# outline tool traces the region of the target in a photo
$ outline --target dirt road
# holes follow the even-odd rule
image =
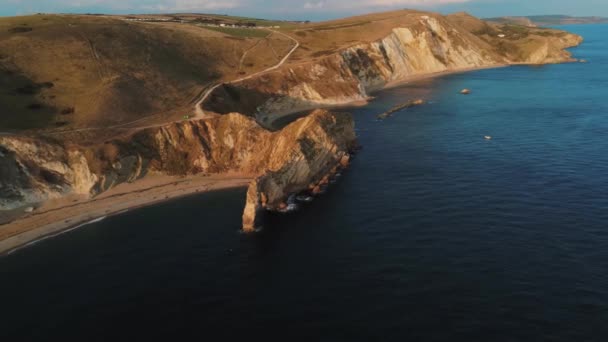
[[[266,69],[244,77],[226,83],[233,84],[248,80],[263,74],[277,69],[284,65],[285,63],[291,56],[300,46],[300,42],[294,38],[288,35],[278,31],[270,30],[274,33],[281,35],[289,39],[295,43],[294,47],[289,51],[279,63],[273,66]],[[224,83],[218,83],[209,88],[203,95],[199,101],[195,105],[195,111],[196,115],[191,119],[201,119],[207,117],[202,107],[203,103],[206,101],[210,94]]]

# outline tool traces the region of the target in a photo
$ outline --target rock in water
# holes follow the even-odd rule
[[[72,145],[68,147],[51,140],[12,136],[0,136],[0,151],[4,156],[0,161],[0,188],[7,190],[0,193],[0,211],[29,207],[46,200],[75,194],[89,196],[104,192],[120,184],[137,180],[151,174],[183,175],[233,173],[254,177],[275,171],[270,180],[260,182],[263,191],[254,191],[248,202],[266,206],[274,206],[279,195],[268,191],[271,180],[278,180],[276,192],[281,194],[292,186],[299,190],[301,180],[307,180],[304,188],[314,180],[317,175],[331,169],[351,147],[355,140],[354,124],[350,114],[317,110],[305,117],[295,121],[277,132],[271,132],[263,128],[252,118],[235,113],[218,116],[207,120],[194,120],[171,123],[163,126],[143,129],[130,136],[121,137],[98,145],[86,146]],[[249,210],[246,216],[256,218],[255,211]],[[274,195],[265,197],[264,192]]]
[[[395,106],[387,111],[377,116],[377,118],[381,120],[384,119],[388,118],[390,116],[394,113],[401,110],[411,108],[411,107],[423,105],[426,102],[422,99],[415,99],[417,100],[412,100],[402,104]]]
[[[315,111],[310,115],[293,123],[277,133],[283,136],[285,140],[297,142],[282,152],[282,161],[250,183],[247,194],[247,201],[243,215],[243,231],[252,231],[259,227],[260,215],[267,210],[283,210],[290,194],[297,193],[308,189],[314,184],[312,193],[321,193],[322,184],[329,183],[329,176],[338,169],[348,166],[350,153],[356,146],[356,140],[353,120],[349,114],[335,113],[330,113],[326,111]]]
[[[465,89],[467,88],[463,89],[460,93],[464,95],[468,95],[471,94],[471,90],[469,89]]]

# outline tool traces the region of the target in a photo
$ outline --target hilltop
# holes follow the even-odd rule
[[[46,133],[54,138],[73,140],[101,140],[138,128],[151,126],[195,116],[197,112],[194,106],[206,91],[218,84],[245,78],[278,65],[294,47],[294,40],[301,44],[286,61],[286,67],[316,62],[354,47],[379,41],[392,34],[395,29],[410,28],[417,32],[430,31],[420,22],[421,17],[432,18],[437,25],[449,28],[447,39],[482,53],[496,63],[504,59],[525,59],[550,36],[558,37],[561,32],[529,28],[524,29],[487,23],[463,13],[448,16],[418,11],[403,10],[365,15],[318,23],[267,20],[206,14],[136,15],[120,16],[96,15],[38,15],[0,19],[0,112],[0,132]],[[247,113],[253,111],[251,104],[259,105],[258,100],[250,101],[247,95],[239,98],[240,106],[217,106],[217,95],[208,107],[213,112],[237,111]],[[282,72],[274,71],[278,78],[271,82],[282,83]],[[496,38],[504,31],[508,39]],[[267,83],[257,90],[273,86]]]
[[[549,26],[575,24],[587,24],[608,23],[608,18],[595,16],[582,17],[562,15],[539,15],[535,16],[510,16],[491,18],[486,18],[485,20],[496,23],[505,24],[511,24],[534,27],[537,26]]]
[[[291,41],[268,30],[243,30],[236,28],[213,30],[189,22],[171,21],[131,21],[124,17],[67,15],[38,15],[0,19],[0,121],[0,131],[16,131],[36,129],[63,130],[110,126],[128,123],[137,120],[139,125],[167,122],[192,113],[193,103],[204,89],[211,84],[256,72],[276,63],[293,45]]]

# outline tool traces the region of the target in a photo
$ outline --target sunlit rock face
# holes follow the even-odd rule
[[[142,130],[128,137],[93,146],[68,145],[56,142],[20,137],[0,137],[0,211],[38,204],[46,200],[74,194],[93,196],[123,183],[135,181],[151,173],[175,175],[206,173],[220,174],[231,173],[250,175],[259,186],[251,185],[266,196],[265,203],[272,206],[284,200],[284,194],[300,190],[331,170],[349,151],[355,143],[354,122],[349,114],[318,110],[276,132],[271,132],[259,126],[254,119],[238,114],[224,115],[205,120],[174,123],[161,127]],[[252,206],[259,210],[259,203],[248,199],[246,214]]]
[[[531,35],[525,39],[514,41],[494,36],[487,41],[445,17],[438,16],[421,16],[417,23],[394,28],[389,35],[377,41],[355,45],[311,62],[285,66],[279,69],[236,84],[225,85],[215,90],[206,106],[207,110],[219,113],[238,112],[255,118],[264,126],[287,114],[322,107],[339,105],[369,99],[369,93],[380,89],[391,83],[441,72],[523,63],[528,64],[556,63],[571,61],[571,54],[564,49],[581,44],[582,37],[565,32],[558,32],[553,35]],[[481,20],[469,17],[480,25],[485,25]]]

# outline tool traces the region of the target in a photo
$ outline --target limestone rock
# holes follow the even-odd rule
[[[142,130],[128,137],[93,146],[64,145],[58,142],[14,136],[0,137],[0,200],[0,211],[35,205],[46,200],[73,194],[93,196],[126,182],[131,182],[153,173],[172,175],[233,172],[261,177],[250,186],[243,220],[245,228],[255,226],[256,212],[267,207],[274,207],[286,200],[286,193],[306,187],[337,164],[355,144],[354,124],[350,114],[318,110],[276,132],[271,132],[258,125],[254,119],[238,114],[230,114],[199,121],[185,121]]]

